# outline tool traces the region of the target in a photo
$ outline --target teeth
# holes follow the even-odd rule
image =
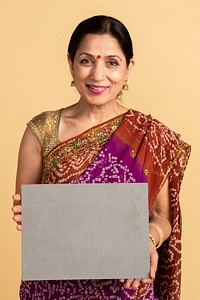
[[[100,87],[90,86],[88,87],[94,90],[102,90],[106,88],[104,87]]]

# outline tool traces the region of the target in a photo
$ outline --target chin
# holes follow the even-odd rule
[[[82,96],[83,101],[91,105],[105,105],[112,102],[116,102],[116,95],[115,97],[111,97],[99,95],[91,96],[92,95],[87,96],[89,95],[85,96]]]

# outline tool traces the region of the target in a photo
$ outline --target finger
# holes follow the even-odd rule
[[[131,287],[134,289],[137,289],[140,285],[141,282],[140,279],[135,279],[132,283]]]
[[[140,281],[144,284],[149,284],[153,283],[153,279],[149,278],[145,278]]]
[[[13,213],[21,213],[22,211],[22,206],[20,205],[15,205],[17,206],[13,206],[12,209]]]
[[[22,216],[20,215],[14,215],[13,218],[14,221],[19,223],[20,222],[22,221]]]
[[[15,194],[12,196],[13,202],[13,207],[18,206],[21,204],[21,195],[19,194]]]
[[[134,280],[135,279],[127,279],[125,283],[125,288],[131,288],[132,284]]]
[[[119,279],[120,282],[123,283],[125,282],[125,279]]]
[[[18,231],[22,231],[22,225],[21,224],[17,224],[16,228]]]
[[[19,194],[14,194],[12,197],[13,200],[16,201],[21,201],[21,195]]]

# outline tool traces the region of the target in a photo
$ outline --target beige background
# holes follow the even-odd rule
[[[183,269],[182,300],[198,300],[200,262],[199,264],[200,243],[199,238],[199,223],[200,209],[198,187],[198,181],[200,162],[199,154],[200,142],[199,119],[199,110],[200,94],[199,90],[200,66],[200,0],[176,0],[170,1],[142,0],[138,1],[134,0],[113,1],[103,0],[86,0],[82,1],[52,0],[0,0],[0,80],[1,88],[0,92],[1,110],[0,124],[1,138],[0,199],[1,203],[0,216],[0,299],[17,300],[20,280],[20,233],[15,230],[15,226],[11,219],[11,196],[14,192],[14,186],[18,147],[27,121],[33,116],[45,110],[50,110],[66,106],[78,99],[78,95],[75,90],[69,87],[71,79],[66,59],[66,50],[70,35],[72,31],[79,21],[94,14],[108,14],[118,18],[124,22],[130,30],[134,43],[136,65],[129,81],[130,91],[124,95],[124,105],[151,114],[176,131],[181,133],[183,139],[192,144],[192,154],[183,183],[181,197],[181,203],[183,215]]]

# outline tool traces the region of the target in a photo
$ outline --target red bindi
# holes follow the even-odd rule
[[[101,57],[101,55],[97,55],[97,59],[100,59]]]

